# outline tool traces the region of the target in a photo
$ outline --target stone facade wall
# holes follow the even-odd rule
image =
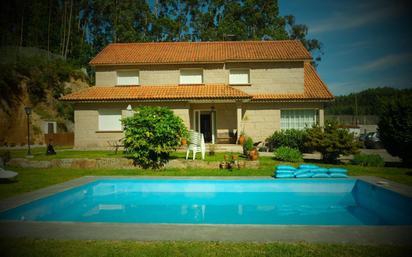
[[[317,109],[319,116],[319,121],[320,125],[324,125],[324,108],[322,103],[318,103],[312,102],[314,103],[253,103],[245,104],[242,109],[242,118],[241,127],[245,134],[253,138],[254,141],[263,141],[275,131],[280,130],[280,113],[281,109],[304,109],[308,108],[313,109]]]
[[[181,117],[186,126],[189,127],[190,125],[189,109],[186,103],[141,103],[131,102],[129,103],[92,103],[76,104],[74,114],[75,122],[75,130],[74,145],[76,149],[91,148],[108,148],[109,144],[108,141],[118,140],[124,137],[124,133],[122,131],[110,132],[99,131],[98,124],[99,109],[112,109],[121,110],[123,118],[128,114],[126,109],[129,104],[134,108],[141,105],[164,106],[171,108],[177,116]]]
[[[180,76],[180,69],[193,68],[199,68],[203,70],[203,80],[205,84],[228,84],[230,69],[246,68],[250,69],[250,81],[251,85],[245,86],[234,86],[234,87],[247,93],[292,93],[303,92],[304,88],[304,73],[303,62],[273,62],[269,63],[239,63],[192,65],[162,65],[150,66],[146,65],[134,66],[112,66],[96,67],[96,85],[101,86],[116,86],[117,76],[116,70],[127,69],[135,69],[139,70],[139,80],[141,85],[164,85],[179,84]]]
[[[296,93],[303,92],[304,88],[304,69],[303,62],[277,62],[273,63],[232,63],[225,65],[228,71],[232,68],[250,68],[250,86],[234,86],[234,87],[247,93]]]
[[[101,103],[80,104],[76,105],[75,116],[75,148],[79,149],[104,148],[109,148],[108,141],[118,140],[124,137],[123,132],[104,132],[98,131],[98,109],[115,109],[122,110],[123,117],[127,115],[126,107],[130,103],[133,108],[143,105],[160,106],[166,106],[172,109],[177,116],[181,117],[186,127],[190,129],[194,129],[194,110],[202,110],[209,111],[213,109],[216,115],[215,120],[215,136],[226,135],[230,132],[236,132],[237,126],[236,103],[205,103],[201,104],[177,103],[142,103],[133,102],[129,103]],[[244,103],[242,106],[242,119],[240,125],[240,131],[251,137],[256,141],[263,141],[275,131],[280,129],[280,109],[306,108],[317,109],[319,114],[319,124],[324,125],[324,108],[322,103],[308,102],[310,103]]]

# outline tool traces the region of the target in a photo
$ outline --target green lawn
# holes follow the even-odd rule
[[[146,242],[124,241],[54,240],[5,239],[0,239],[0,247],[2,249],[2,256],[46,257],[51,256],[67,257],[76,256],[92,257],[99,256],[119,256],[123,257],[134,256],[200,256],[204,257],[211,256],[215,257],[220,256],[228,257],[233,256],[254,256],[259,257],[263,256],[286,257],[298,256],[353,257],[374,257],[381,256],[402,257],[411,252],[412,247],[380,246],[368,246],[344,244],[323,244],[293,243],[289,244],[283,243],[251,243],[243,242],[239,243],[219,242]]]
[[[368,246],[344,244],[321,244],[299,243],[288,244],[280,243],[236,243],[214,242],[139,242],[125,241],[51,240],[11,239],[2,238],[0,242],[1,256],[121,256],[233,256],[379,256],[405,256],[405,253],[411,252],[411,248],[391,246]],[[260,157],[260,169],[235,169],[231,171],[215,169],[202,170],[198,169],[186,169],[182,170],[176,169],[159,170],[121,169],[65,169],[61,168],[47,169],[9,168],[19,172],[19,179],[16,183],[0,184],[0,199],[27,192],[83,176],[90,175],[131,175],[176,176],[269,176],[273,175],[274,166],[281,164],[270,157]],[[377,176],[412,186],[412,168],[374,168],[346,165],[339,165],[349,169],[349,175],[362,175]],[[75,151],[68,149],[58,149],[58,156],[44,156],[44,149],[34,149],[35,160],[42,160],[54,158],[115,157],[123,157],[121,153],[116,155],[111,151]],[[218,161],[223,160],[224,153],[218,153],[214,156],[207,156],[207,161]],[[12,150],[12,157],[24,157],[25,150]],[[178,152],[173,154],[172,158],[184,158],[185,153]],[[332,165],[321,165],[328,167]]]
[[[50,160],[54,159],[77,158],[114,158],[125,157],[120,150],[116,155],[113,151],[101,150],[90,150],[92,151],[86,150],[83,151],[79,150],[74,150],[70,148],[66,147],[56,147],[55,150],[58,153],[55,155],[46,155],[46,147],[37,147],[30,150],[33,156],[32,160]],[[11,149],[10,152],[12,158],[26,158],[27,153],[27,149]],[[0,150],[0,152],[3,151],[5,150]]]
[[[50,160],[55,159],[78,158],[120,158],[125,156],[120,149],[117,154],[112,150],[74,150],[70,148],[66,147],[56,147],[55,150],[57,154],[55,155],[46,155],[46,147],[36,147],[31,150],[33,157],[31,160]],[[232,153],[222,153],[218,152],[211,156],[207,153],[204,160],[209,161],[219,161],[223,160],[225,154],[229,158],[231,157]],[[27,149],[11,149],[10,152],[12,158],[26,158],[27,153]],[[172,153],[171,158],[185,158],[186,152],[181,151]],[[237,153],[233,153],[237,156],[241,159],[243,159],[241,155]],[[201,158],[200,157],[200,153],[197,153],[197,159]],[[5,150],[0,150],[1,152]],[[192,155],[189,156],[192,157]]]

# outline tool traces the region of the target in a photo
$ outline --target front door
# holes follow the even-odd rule
[[[210,113],[206,114],[201,113],[200,116],[200,132],[203,133],[205,141],[206,142],[212,142],[212,128],[211,115]]]
[[[194,130],[203,134],[204,136],[205,142],[208,142],[214,144],[215,142],[215,122],[216,124],[215,118],[216,116],[214,111],[204,110],[194,110],[193,113],[193,121],[192,125]]]

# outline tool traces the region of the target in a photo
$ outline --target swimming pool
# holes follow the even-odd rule
[[[276,180],[260,179],[242,180],[146,179],[101,179],[16,207],[0,213],[0,220],[39,221],[80,222],[137,223],[208,224],[285,224],[308,225],[412,225],[412,199],[397,193],[357,179],[330,179],[316,180],[312,179]]]

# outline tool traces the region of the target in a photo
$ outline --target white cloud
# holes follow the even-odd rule
[[[409,53],[405,53],[389,54],[384,56],[373,60],[350,68],[345,70],[346,72],[351,71],[365,72],[378,71],[390,68],[394,68],[394,66],[401,65],[409,62],[410,64],[412,61],[412,52],[407,52]]]

